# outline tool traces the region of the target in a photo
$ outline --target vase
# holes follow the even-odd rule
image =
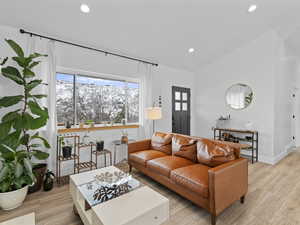
[[[34,185],[30,186],[29,187],[28,193],[30,194],[38,191],[41,190],[41,189],[43,182],[44,177],[46,172],[47,166],[47,164],[39,164],[33,167],[33,173],[35,174],[36,178],[36,183],[35,181]]]
[[[70,158],[72,154],[72,147],[70,146],[63,146],[62,149],[63,158]]]
[[[11,210],[21,206],[25,199],[28,191],[28,185],[26,185],[26,186],[20,189],[14,191],[2,193],[0,193],[0,208],[2,208],[4,210]]]
[[[121,139],[121,143],[123,144],[127,144],[128,142],[128,137],[126,136],[122,136]]]
[[[103,151],[104,149],[104,141],[100,141],[96,143],[96,150],[99,151]]]
[[[50,176],[46,176],[44,181],[43,186],[44,191],[49,191],[53,189],[54,179]]]

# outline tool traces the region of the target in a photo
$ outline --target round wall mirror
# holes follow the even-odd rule
[[[239,83],[233,85],[229,88],[227,89],[226,94],[226,102],[229,107],[236,110],[241,110],[247,108],[251,103],[253,99],[253,92],[251,88],[247,85]]]

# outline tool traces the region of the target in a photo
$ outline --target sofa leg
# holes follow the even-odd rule
[[[133,172],[132,171],[132,165],[129,164],[129,173]]]
[[[245,196],[242,196],[240,199],[241,204],[243,204],[245,200]]]
[[[73,205],[73,211],[74,215],[79,216],[79,215],[78,211],[75,205]]]
[[[216,216],[217,215],[211,214],[211,225],[216,225],[216,218],[217,220]]]

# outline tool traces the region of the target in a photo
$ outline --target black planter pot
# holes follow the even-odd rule
[[[36,181],[34,185],[29,187],[28,193],[30,194],[38,191],[41,190],[41,189],[43,182],[44,177],[46,172],[47,166],[47,164],[38,164],[33,167],[33,173],[34,173],[36,177]]]
[[[96,150],[99,151],[103,151],[104,149],[104,141],[100,141],[96,143]]]
[[[70,146],[66,146],[62,147],[62,153],[64,158],[70,158],[72,154],[72,147]]]
[[[45,181],[44,179],[43,187],[44,191],[51,191],[53,189],[54,183],[54,174],[52,172],[48,171],[45,176]]]

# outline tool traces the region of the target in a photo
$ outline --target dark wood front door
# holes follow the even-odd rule
[[[190,90],[189,88],[177,87],[173,86],[172,89],[172,132],[174,133],[178,133],[188,135],[190,135],[190,98],[191,98],[190,94]]]

